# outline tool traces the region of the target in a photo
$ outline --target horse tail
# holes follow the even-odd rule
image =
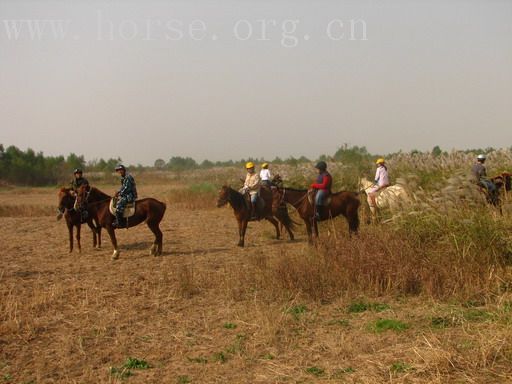
[[[352,233],[357,233],[359,228],[360,223],[359,216],[359,208],[361,203],[358,194],[354,192],[350,199],[347,209],[347,218],[349,226],[349,231]]]
[[[286,205],[280,205],[277,210],[276,215],[278,218],[283,224],[283,225],[293,231],[298,223],[292,220],[290,216],[287,208]]]

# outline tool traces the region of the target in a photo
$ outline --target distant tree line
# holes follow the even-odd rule
[[[76,168],[86,168],[90,173],[95,171],[100,172],[105,171],[112,172],[115,166],[122,159],[97,160],[86,162],[83,155],[70,154],[66,157],[62,156],[46,156],[41,152],[36,152],[30,148],[24,151],[14,146],[10,146],[6,148],[0,143],[0,180],[5,181],[12,184],[34,186],[49,185],[53,185],[72,179],[72,171]]]
[[[83,155],[70,154],[66,157],[62,156],[46,156],[41,152],[36,153],[33,149],[22,150],[14,146],[5,147],[0,143],[0,180],[13,184],[38,186],[43,185],[54,185],[71,179],[73,168],[83,168],[87,173],[96,172],[112,173],[116,165],[122,161],[120,158],[98,159],[86,161]],[[251,161],[257,164],[267,162],[277,165],[285,165],[295,166],[314,161],[303,156],[297,158],[292,156],[285,159],[278,157],[271,160],[262,158],[249,158],[236,161],[231,160],[214,162],[209,160],[205,160],[199,163],[191,157],[174,156],[167,161],[158,158],[152,167],[147,167],[140,165],[130,167],[130,169],[140,172],[150,170],[166,170],[179,172],[197,169],[209,169],[215,167],[243,166],[246,162]],[[323,155],[315,160],[334,161],[362,169],[371,165],[377,155],[369,153],[365,146],[353,146],[344,143],[332,156]],[[487,153],[495,150],[493,148],[466,150],[462,152]],[[445,154],[439,146],[435,146],[430,153],[436,157]],[[414,150],[410,154],[420,153],[420,151]]]

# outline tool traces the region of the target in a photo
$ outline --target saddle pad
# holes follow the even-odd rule
[[[309,190],[307,193],[308,198],[308,202],[312,205],[316,204],[315,203],[316,190]],[[330,194],[325,201],[325,206],[329,206],[331,203],[332,197]]]
[[[135,211],[135,202],[131,203],[128,203],[125,208],[123,215],[124,218],[128,218],[134,215]],[[109,209],[111,213],[111,214],[115,215],[116,210],[116,206],[117,200],[113,197],[110,202]]]

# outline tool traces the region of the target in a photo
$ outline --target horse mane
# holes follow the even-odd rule
[[[71,188],[65,187],[61,187],[60,190],[60,192],[65,193],[69,193],[71,190]]]
[[[281,189],[286,189],[287,191],[296,192],[306,193],[309,190],[305,189],[300,189],[288,187],[285,187]]]
[[[246,207],[246,202],[243,195],[237,191],[230,187],[228,187],[230,198],[231,203],[234,209]]]
[[[90,187],[90,193],[95,196],[97,196],[101,199],[110,199],[111,197],[97,188],[95,187]]]

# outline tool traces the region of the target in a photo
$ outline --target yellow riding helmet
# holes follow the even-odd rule
[[[377,160],[376,161],[377,166],[379,164],[384,164],[385,162],[386,161],[382,158],[380,158]]]
[[[268,163],[264,163],[260,166],[265,169],[268,168],[269,164]]]
[[[250,169],[255,167],[253,163],[254,162],[247,162],[245,166],[247,168],[245,169]]]

